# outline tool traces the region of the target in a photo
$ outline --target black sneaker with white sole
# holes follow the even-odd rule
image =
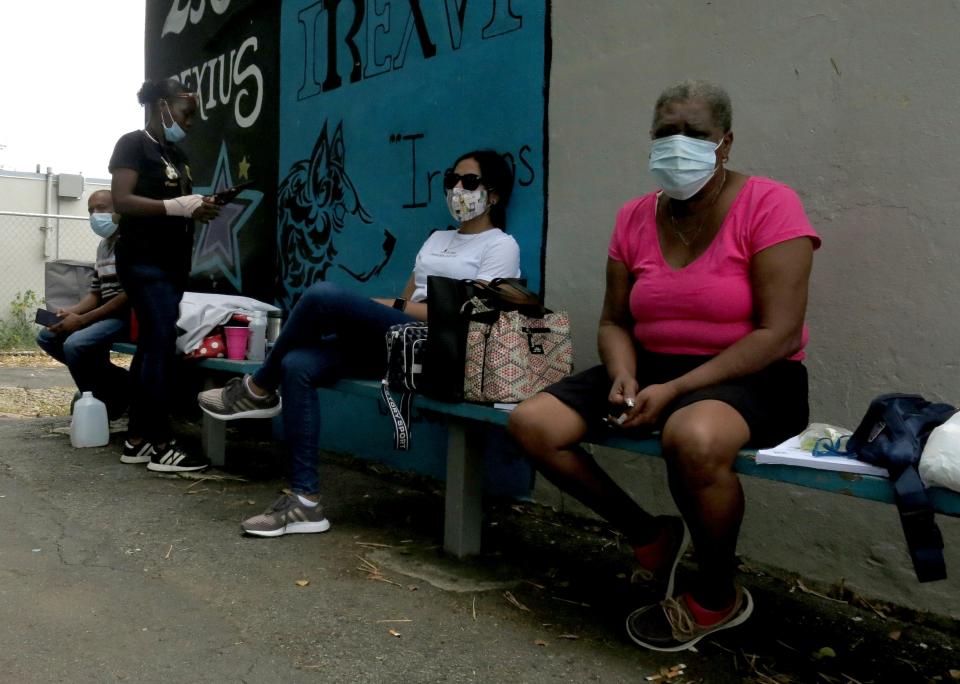
[[[161,451],[155,449],[146,468],[152,471],[159,472],[183,472],[204,470],[210,466],[209,460],[204,457],[189,454],[181,449],[175,442],[171,442]]]
[[[152,444],[145,440],[136,445],[125,439],[120,462],[128,464],[141,464],[149,462],[154,451]]]
[[[637,609],[627,617],[626,625],[628,636],[637,644],[651,650],[666,652],[676,652],[691,649],[703,638],[713,633],[740,625],[750,617],[753,611],[753,602],[750,593],[744,588],[738,585],[735,590],[734,602],[727,614],[717,622],[708,626],[699,625],[692,612],[686,595],[666,598],[659,603]]]

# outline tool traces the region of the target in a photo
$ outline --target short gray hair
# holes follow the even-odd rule
[[[658,116],[664,106],[677,102],[687,102],[693,100],[704,100],[711,109],[713,123],[722,128],[725,133],[730,131],[732,127],[732,106],[730,98],[726,91],[721,87],[706,81],[688,79],[676,83],[664,89],[658,98],[654,110],[652,127],[656,128]]]

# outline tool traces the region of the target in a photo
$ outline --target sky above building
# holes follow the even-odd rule
[[[143,126],[143,110],[135,98],[144,74],[144,0],[96,0],[82,3],[75,0],[36,0],[32,2],[5,0],[0,3],[0,44],[3,58],[0,67],[0,82],[3,92],[0,109],[0,169],[22,171],[51,168],[54,173],[79,173],[92,178],[108,178],[107,164],[116,140],[124,133]]]

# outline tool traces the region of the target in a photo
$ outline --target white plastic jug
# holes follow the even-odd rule
[[[106,408],[104,403],[94,397],[92,392],[86,391],[74,405],[70,431],[71,442],[72,446],[78,448],[103,446],[109,443],[109,428]]]

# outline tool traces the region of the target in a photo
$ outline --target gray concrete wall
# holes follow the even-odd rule
[[[960,81],[955,37],[960,33],[960,9],[955,1],[929,0],[921,11],[907,3],[821,0],[792,3],[752,1],[703,3],[684,0],[606,0],[599,4],[557,0],[552,3],[553,54],[549,104],[550,139],[549,222],[546,268],[547,304],[572,313],[579,368],[596,362],[595,327],[603,292],[603,265],[615,212],[624,201],[655,188],[646,168],[651,109],[661,88],[687,77],[710,79],[728,88],[734,103],[732,169],[782,180],[796,189],[825,244],[816,255],[808,317],[813,420],[854,427],[873,396],[884,391],[911,391],[960,404],[956,256],[960,251],[956,184],[960,176],[960,142],[954,132]],[[960,606],[955,581],[918,586],[910,571],[893,508],[830,495],[790,490],[774,484],[752,483],[741,552],[827,581],[843,578],[869,595],[957,616]],[[638,496],[665,490],[660,471],[648,464],[623,465],[623,454],[606,456]],[[959,572],[960,528],[944,524],[955,577]]]

